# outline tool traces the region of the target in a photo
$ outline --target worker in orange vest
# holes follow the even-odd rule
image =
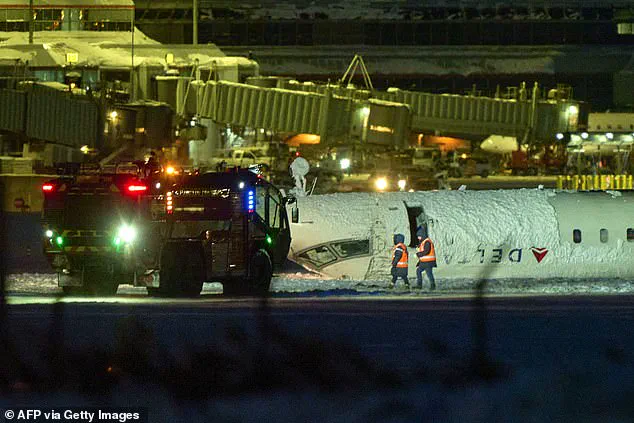
[[[434,275],[433,274],[433,268],[437,266],[436,261],[435,248],[433,243],[427,233],[427,228],[424,226],[419,226],[417,230],[417,236],[419,243],[416,254],[418,259],[416,272],[417,278],[417,284],[415,288],[422,289],[422,275],[423,271],[426,273],[430,283],[430,290],[434,290],[436,288]]]
[[[404,235],[400,234],[395,234],[393,238],[394,242],[394,246],[392,249],[392,258],[391,269],[392,281],[390,287],[391,288],[395,287],[398,276],[402,278],[406,287],[409,288],[408,273],[408,253],[406,245],[404,243]]]

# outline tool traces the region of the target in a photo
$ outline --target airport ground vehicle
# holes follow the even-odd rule
[[[371,173],[368,179],[369,189],[371,191],[383,192],[394,191],[406,191],[410,189],[409,178],[407,174],[403,172],[401,173],[388,168],[383,170],[377,170]]]
[[[244,170],[172,176],[157,172],[147,176],[142,166],[121,165],[54,179],[44,184],[44,251],[49,261],[58,274],[58,282],[67,294],[114,294],[119,284],[146,286],[150,294],[174,296],[195,296],[199,294],[205,281],[222,283],[226,294],[264,294],[268,291],[274,266],[281,265],[286,259],[290,243],[290,231],[285,206],[288,201],[277,188],[254,173]]]
[[[462,171],[463,176],[480,176],[484,178],[488,177],[493,171],[493,167],[490,161],[487,157],[475,156],[468,157],[460,159],[460,163]]]
[[[565,149],[555,149],[551,147],[547,147],[541,151],[531,155],[524,151],[513,151],[511,154],[511,160],[510,167],[513,174],[520,175],[555,174],[561,174],[567,161]]]
[[[437,165],[441,158],[441,152],[439,148],[433,147],[417,147],[411,150],[412,160],[412,165],[416,168],[425,171],[432,171],[436,170]]]
[[[258,166],[260,170],[265,172],[272,171],[285,171],[287,163],[285,159],[276,155],[269,155],[267,151],[263,148],[253,147],[240,148],[232,149],[220,152],[213,160],[212,165],[219,171],[228,168],[236,167],[247,168],[254,166]]]

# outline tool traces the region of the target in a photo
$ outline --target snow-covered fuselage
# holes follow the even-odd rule
[[[291,225],[292,241],[289,258],[307,268],[333,278],[348,278],[362,280],[384,280],[389,277],[393,234],[405,234],[405,242],[409,247],[409,275],[414,276],[416,262],[415,249],[417,225],[425,224],[435,245],[438,266],[434,274],[441,278],[634,278],[634,192],[576,192],[530,189],[487,191],[452,191],[373,193],[349,193],[311,196],[298,199],[299,222]]]

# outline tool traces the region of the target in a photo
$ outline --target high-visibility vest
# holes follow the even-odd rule
[[[396,266],[398,268],[407,268],[408,266],[408,255],[407,248],[403,243],[399,243],[393,247],[392,254],[392,262],[394,259],[396,250],[399,249],[403,252],[402,253],[401,257]]]
[[[428,254],[421,257],[419,257],[420,262],[431,262],[436,261],[435,250],[435,248],[433,243],[430,238],[426,238],[420,243],[418,248],[417,251],[420,252],[424,251],[424,244],[427,242],[431,243],[430,244],[430,250]]]

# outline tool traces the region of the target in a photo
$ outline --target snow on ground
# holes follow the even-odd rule
[[[271,289],[274,296],[297,295],[331,296],[342,295],[403,295],[415,297],[430,295],[426,287],[421,290],[407,290],[399,284],[395,290],[388,289],[388,280],[363,281],[326,279],[318,275],[304,272],[277,274],[273,279]],[[486,292],[491,294],[510,295],[526,295],[607,294],[634,293],[634,281],[618,279],[590,279],[586,280],[560,279],[496,279],[487,281]],[[56,276],[52,274],[23,273],[9,275],[7,279],[7,290],[10,295],[58,294],[62,291],[57,286]],[[433,295],[469,294],[474,291],[475,281],[471,279],[437,279],[437,288]],[[126,295],[145,295],[145,289],[126,285],[121,285],[117,294]],[[218,294],[222,292],[222,285],[215,283],[209,283],[204,286],[203,294]]]

